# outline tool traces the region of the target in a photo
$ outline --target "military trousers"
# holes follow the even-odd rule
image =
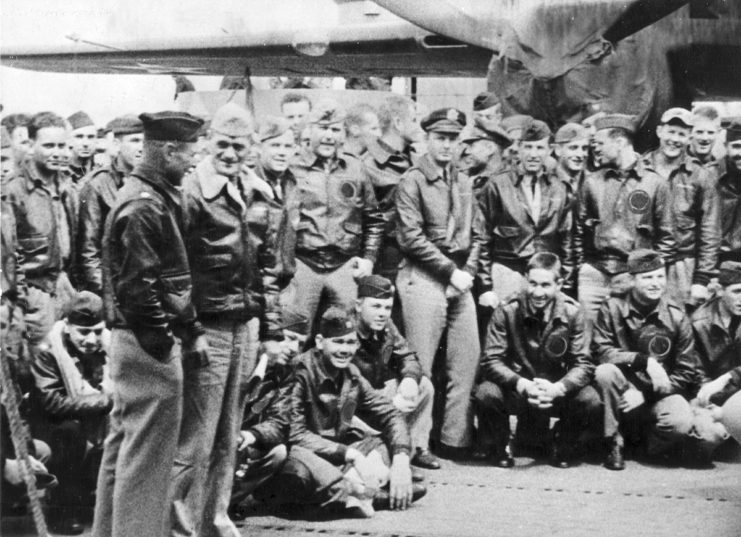
[[[737,442],[741,443],[741,391],[739,391],[725,402],[721,408],[720,422],[722,423],[728,432]]]
[[[407,339],[412,349],[416,350],[425,375],[431,379],[434,359],[443,334],[447,329],[447,341],[445,361],[445,369],[447,378],[446,399],[440,441],[447,446],[455,448],[466,448],[471,446],[473,413],[470,395],[475,381],[479,362],[480,346],[478,335],[475,304],[471,293],[446,294],[447,284],[439,281],[422,269],[410,263],[406,263],[399,272],[396,283],[401,300]]]
[[[631,420],[639,425],[642,433],[645,433],[647,454],[651,456],[664,454],[678,447],[685,443],[692,428],[693,414],[689,401],[679,394],[668,395],[655,401],[649,401],[626,415],[618,408],[622,396],[627,390],[635,387],[618,367],[612,364],[600,364],[595,371],[595,381],[602,393],[604,408],[605,438],[611,438],[620,431],[620,424],[625,420]]]
[[[247,321],[220,319],[202,321],[208,345],[209,363],[202,367],[189,363],[184,367],[183,413],[177,452],[172,471],[171,506],[171,536],[239,537],[239,532],[227,514],[231,495],[242,414],[246,382],[257,362],[259,319]]]
[[[260,450],[248,448],[248,452],[237,466],[230,502],[230,506],[236,506],[245,500],[276,474],[285,462],[287,457],[287,449],[285,444],[280,444],[269,450]]]
[[[578,299],[584,311],[585,327],[585,335],[590,342],[593,325],[596,321],[598,313],[603,302],[609,297],[623,294],[629,291],[631,279],[627,273],[612,275],[603,272],[586,262],[580,267],[578,275]]]
[[[175,457],[182,414],[183,375],[180,344],[176,343],[163,361],[156,360],[142,348],[131,330],[114,328],[112,332],[109,361],[114,390],[109,433],[106,439],[98,478],[93,533],[96,537],[159,537],[166,534],[169,519],[168,490]]]
[[[602,403],[599,394],[593,385],[588,385],[575,392],[555,400],[551,409],[539,409],[529,404],[526,399],[514,390],[502,387],[491,381],[485,381],[477,386],[473,394],[478,425],[477,436],[477,450],[489,451],[493,449],[502,450],[506,445],[511,434],[509,419],[510,415],[517,415],[518,439],[530,434],[530,444],[546,444],[550,442],[549,432],[550,416],[558,417],[560,421],[561,440],[574,442],[579,439],[583,432],[597,430],[601,422]]]

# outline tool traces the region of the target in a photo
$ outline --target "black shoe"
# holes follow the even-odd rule
[[[619,471],[625,469],[625,463],[623,451],[623,439],[620,434],[616,434],[610,441],[609,451],[604,464],[605,467],[610,470]]]
[[[56,519],[52,519],[49,524],[49,530],[53,533],[64,535],[81,535],[84,531],[84,526],[77,518],[73,516]]]
[[[570,457],[570,451],[568,447],[557,442],[554,442],[552,448],[549,464],[554,467],[562,469],[566,469],[571,466]]]
[[[475,461],[483,462],[488,461],[492,458],[492,451],[490,448],[480,447],[475,449],[472,453],[471,458]]]
[[[425,476],[423,472],[413,466],[410,466],[412,479],[413,482],[421,482],[425,480]]]
[[[431,469],[440,469],[440,464],[437,458],[427,449],[418,449],[415,454],[411,461],[411,464],[420,468]]]
[[[493,457],[495,465],[501,468],[512,468],[515,463],[514,459],[512,455],[512,451],[511,442],[503,447],[495,450]]]
[[[390,509],[390,496],[388,490],[382,489],[377,492],[374,497],[372,502],[374,510],[386,510]],[[425,496],[427,491],[426,487],[419,483],[413,483],[412,502],[415,502]]]
[[[235,522],[242,521],[249,515],[249,509],[245,506],[241,504],[237,504],[229,507],[227,513],[230,519]]]

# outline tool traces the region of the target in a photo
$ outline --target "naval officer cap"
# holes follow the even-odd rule
[[[598,130],[618,128],[628,131],[630,133],[634,133],[636,129],[635,118],[632,116],[624,114],[607,114],[596,119],[594,123],[595,129]]]
[[[514,114],[516,115],[509,116],[503,119],[501,123],[502,128],[509,134],[516,130],[523,130],[527,128],[532,122],[534,120],[532,116],[519,114]]]
[[[467,121],[464,113],[454,108],[442,108],[432,112],[421,121],[420,126],[426,132],[435,132],[457,134],[461,132],[466,125]]]
[[[463,136],[462,141],[464,143],[470,143],[482,139],[491,140],[495,142],[503,148],[509,147],[513,141],[511,137],[501,128],[494,126],[487,128],[480,124],[476,124]]]
[[[631,252],[628,257],[627,264],[629,273],[634,275],[654,271],[665,267],[664,260],[658,252],[648,249],[638,249]]]
[[[143,132],[143,122],[135,115],[129,114],[127,115],[119,116],[110,121],[106,126],[105,130],[114,134],[114,136],[121,135],[125,135],[141,133]]]
[[[146,140],[150,140],[180,142],[186,142],[191,143],[197,141],[199,131],[204,121],[186,112],[172,111],[164,111],[155,113],[143,113],[139,117],[143,124],[144,134]]]
[[[380,275],[372,275],[361,278],[358,282],[358,289],[357,294],[358,298],[369,298],[386,299],[393,298],[394,294],[394,287],[390,280]]]
[[[561,144],[566,144],[576,140],[589,140],[589,131],[581,125],[576,123],[567,123],[559,128],[555,135],[554,143]]]
[[[693,118],[692,114],[689,110],[679,107],[674,107],[665,111],[662,115],[660,120],[661,124],[673,124],[688,127],[693,127]]]

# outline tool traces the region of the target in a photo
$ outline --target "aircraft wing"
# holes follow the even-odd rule
[[[255,76],[410,76],[485,76],[491,55],[490,50],[436,35],[390,13],[373,2],[362,0],[222,0],[212,3],[195,0],[64,0],[27,0],[3,3],[1,61],[5,66],[53,72],[243,75],[247,66]]]

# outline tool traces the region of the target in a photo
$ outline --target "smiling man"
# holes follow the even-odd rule
[[[330,304],[351,309],[356,298],[356,279],[371,274],[381,243],[385,220],[378,206],[372,184],[361,162],[355,157],[341,151],[345,133],[343,109],[330,100],[317,104],[310,118],[310,148],[303,150],[292,169],[297,181],[296,203],[295,234],[296,272],[284,296],[284,302],[314,323],[321,297],[327,298]]]
[[[18,266],[25,274],[29,290],[29,308],[27,321],[31,343],[35,345],[49,332],[54,321],[61,318],[63,304],[74,293],[67,273],[74,258],[74,247],[76,207],[76,193],[70,180],[65,175],[68,130],[65,120],[50,112],[42,112],[32,117],[28,125],[29,134],[32,144],[26,159],[14,178],[5,186],[4,193],[15,217],[18,245]]]
[[[589,156],[590,144],[590,135],[588,129],[576,123],[566,123],[556,133],[553,148],[557,161],[557,166],[553,170],[567,188],[574,204],[585,178],[585,172]]]
[[[571,282],[574,263],[572,231],[572,199],[568,188],[555,173],[550,173],[546,167],[546,160],[549,154],[551,131],[543,121],[533,120],[523,133],[520,142],[520,163],[517,168],[501,171],[487,182],[479,196],[482,218],[478,236],[481,241],[478,276],[481,282],[482,293],[479,298],[479,304],[492,308],[523,289],[525,269],[531,257],[541,251],[551,251],[560,257],[566,272],[567,282]]]
[[[595,373],[595,379],[602,392],[605,411],[605,437],[611,447],[605,464],[608,469],[619,470],[624,469],[623,440],[619,428],[623,420],[637,420],[642,432],[646,433],[646,453],[650,456],[665,456],[685,442],[692,425],[692,412],[688,400],[696,390],[698,360],[695,349],[691,325],[684,309],[666,298],[667,279],[664,259],[657,251],[638,249],[630,253],[627,264],[632,283],[631,291],[624,297],[611,297],[602,305],[595,323],[591,348],[594,359],[601,363]]]
[[[409,461],[410,441],[406,424],[401,414],[381,392],[374,390],[352,362],[359,345],[354,316],[338,308],[329,308],[322,317],[316,341],[316,348],[301,355],[295,369],[296,379],[292,394],[291,423],[291,443],[312,452],[335,466],[347,465],[345,475],[351,471],[373,501],[373,508],[364,510],[367,516],[380,508],[404,509],[427,491],[419,483],[413,486]],[[380,432],[380,436],[369,436],[351,426],[352,419],[355,415]]]
[[[125,178],[141,160],[143,147],[143,125],[136,115],[127,115],[116,118],[109,123],[107,129],[113,133],[112,152],[114,159],[110,165],[95,171],[81,185],[78,221],[78,239],[79,243],[78,262],[82,287],[99,295],[102,295],[102,271],[101,267],[102,249],[102,240],[105,220],[113,205],[118,191],[122,188]]]
[[[560,262],[557,256],[549,252],[539,252],[530,259],[525,273],[527,288],[496,310],[489,326],[482,361],[481,382],[473,393],[479,425],[476,454],[479,459],[491,459],[500,467],[512,467],[514,463],[509,445],[510,435],[509,414],[517,414],[517,440],[539,439],[551,447],[551,464],[564,469],[571,464],[574,446],[581,432],[600,423],[601,406],[599,393],[590,385],[594,370],[584,333],[584,320],[579,304],[561,292],[563,281]],[[549,419],[551,415],[559,417],[560,421],[553,434],[553,442],[549,443]]]
[[[721,131],[721,121],[717,109],[711,106],[701,106],[694,109],[692,113],[692,130],[688,150],[688,154],[704,167],[717,171],[717,167],[719,162],[713,152]]]
[[[676,254],[668,270],[668,286],[670,294],[680,305],[685,305],[689,312],[710,298],[707,286],[711,279],[717,275],[718,250],[720,245],[720,208],[713,175],[687,153],[687,146],[695,117],[687,110],[680,108],[671,108],[662,115],[661,122],[656,131],[659,142],[659,148],[645,155],[642,160],[647,170],[654,171],[667,180],[670,187],[674,217],[674,232],[676,244]]]

